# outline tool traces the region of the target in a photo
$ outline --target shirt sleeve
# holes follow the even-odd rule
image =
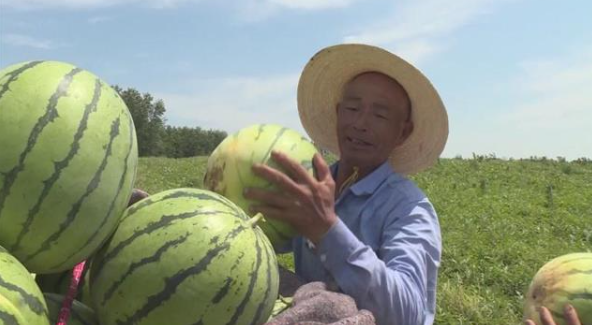
[[[372,311],[379,325],[394,324],[407,325],[424,324],[426,316],[428,294],[435,294],[435,288],[428,288],[428,282],[435,286],[441,251],[441,242],[438,221],[431,203],[426,199],[399,210],[390,211],[388,219],[390,223],[386,224],[381,237],[383,242],[377,252],[360,241],[340,219],[321,240],[317,252],[322,263],[331,274],[343,292],[353,297],[360,308]]]

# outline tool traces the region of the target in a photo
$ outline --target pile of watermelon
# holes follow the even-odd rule
[[[55,324],[262,324],[268,321],[278,297],[279,277],[275,249],[284,245],[296,234],[288,225],[245,213],[249,204],[241,195],[245,186],[273,188],[271,184],[252,174],[251,167],[256,161],[278,168],[270,159],[272,149],[282,150],[298,161],[311,173],[315,147],[297,132],[277,125],[255,125],[230,136],[210,155],[204,189],[180,188],[157,193],[128,207],[134,184],[138,159],[137,142],[133,121],[125,104],[114,89],[92,73],[66,63],[53,61],[32,61],[9,66],[0,71],[0,324],[38,325]],[[73,267],[83,273],[73,275]]]

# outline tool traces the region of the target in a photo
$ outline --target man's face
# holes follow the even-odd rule
[[[337,108],[337,133],[341,155],[340,159],[360,168],[374,169],[386,161],[394,148],[403,143],[414,128],[410,118],[410,103],[406,92],[397,82],[382,74],[374,72],[367,72],[359,75],[346,84],[341,100]]]

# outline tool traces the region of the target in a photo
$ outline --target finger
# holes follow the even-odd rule
[[[566,320],[566,324],[569,325],[581,325],[581,323],[577,314],[576,310],[570,304],[566,304],[564,308],[564,316]]]
[[[552,316],[549,310],[545,307],[541,306],[539,311],[541,320],[543,325],[556,325]]]
[[[288,174],[295,180],[302,183],[312,185],[314,180],[305,168],[298,162],[284,154],[280,152],[276,151],[272,151],[271,155],[275,162],[285,169]]]
[[[316,153],[315,154],[313,158],[313,165],[315,169],[316,173],[317,180],[322,181],[326,180],[328,178],[332,177],[331,174],[329,167],[320,154]]]
[[[254,200],[259,201],[267,205],[273,206],[279,208],[284,208],[294,204],[294,200],[279,193],[274,191],[262,189],[254,188],[246,188],[244,192],[244,197],[250,200]]]
[[[525,321],[524,325],[535,325],[537,324],[533,321],[529,319]]]
[[[282,172],[263,164],[255,164],[252,168],[254,174],[274,184],[283,190],[291,193],[300,195],[301,193],[297,183],[295,183],[292,179]]]

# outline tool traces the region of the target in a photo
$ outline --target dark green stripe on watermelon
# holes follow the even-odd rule
[[[592,274],[592,269],[588,270],[580,270],[574,269],[569,271],[561,274],[563,275],[561,276],[567,276],[572,275],[579,274],[583,275]]]
[[[137,323],[142,319],[149,315],[152,311],[166,302],[175,292],[178,286],[191,276],[198,274],[205,270],[212,261],[221,253],[228,250],[231,245],[228,241],[237,236],[247,228],[243,225],[241,225],[231,231],[223,243],[209,250],[203,258],[195,265],[180,271],[176,274],[165,279],[165,286],[163,290],[147,298],[147,300],[141,308],[136,311],[133,315],[124,320],[120,320],[115,323],[119,324],[133,324]]]
[[[0,311],[0,322],[5,325],[25,325],[23,324],[19,324],[17,320],[14,315],[7,313],[1,310]]]
[[[27,70],[43,62],[44,61],[32,61],[6,74],[9,76],[8,80],[3,84],[1,89],[0,90],[0,100],[4,94],[9,90],[10,83],[17,80],[20,74],[21,74]]]
[[[239,305],[236,310],[231,319],[226,325],[231,325],[235,324],[244,311],[246,305],[251,297],[255,284],[257,281],[260,267],[262,263],[260,242],[257,240],[256,249],[257,254],[256,257],[256,261],[255,268],[251,277],[247,292]],[[251,322],[254,323],[255,319]]]
[[[230,271],[234,271],[240,264],[241,266],[241,262],[245,254],[243,253],[245,252],[241,252],[238,258],[237,259],[237,260],[230,269]]]
[[[195,211],[187,212],[179,214],[167,215],[163,215],[159,221],[150,223],[143,229],[134,232],[132,236],[120,242],[102,258],[97,267],[97,271],[91,272],[91,279],[96,274],[98,275],[101,271],[103,267],[119,254],[123,249],[132,244],[135,239],[141,236],[149,234],[171,224],[176,221],[200,216],[209,215],[227,214],[232,215],[231,213],[220,211],[205,211],[197,210]]]
[[[36,297],[30,294],[21,288],[13,284],[6,282],[0,274],[0,286],[8,290],[16,293],[19,295],[29,308],[32,311],[36,314],[39,315],[47,314],[47,311],[46,311],[42,301],[41,301]]]
[[[31,152],[44,128],[58,116],[57,108],[56,108],[58,101],[61,97],[66,95],[74,76],[83,70],[75,68],[66,74],[59,84],[55,93],[50,98],[45,114],[39,118],[28,138],[28,141],[25,149],[19,157],[18,164],[5,174],[4,184],[0,192],[0,217],[2,216],[2,212],[6,198],[9,196],[12,186],[16,180],[19,173],[24,170],[24,163],[28,154]]]
[[[124,165],[123,172],[120,178],[117,190],[115,191],[114,196],[110,203],[109,208],[99,227],[89,237],[83,246],[83,247],[87,247],[99,234],[109,220],[112,213],[115,207],[120,194],[123,188],[128,171],[129,166],[128,164],[130,156],[133,151],[134,139],[134,128],[132,119],[129,116],[129,142],[130,144],[124,161]],[[70,255],[69,255],[66,261],[70,260],[70,259],[79,252],[75,251]],[[54,269],[62,265],[57,265],[53,267]]]
[[[14,243],[10,249],[12,251],[17,251],[30,226],[33,222],[34,218],[39,212],[42,204],[52,188],[59,178],[63,170],[67,168],[71,161],[77,154],[80,147],[80,142],[87,128],[89,117],[92,112],[96,111],[98,102],[101,95],[101,82],[96,78],[92,101],[85,107],[85,108],[81,122],[79,124],[69,151],[65,158],[60,161],[54,163],[54,172],[49,178],[43,181],[43,189],[34,206],[29,212],[26,220],[23,225],[15,243]]]
[[[265,124],[260,124],[258,128],[256,138],[255,136],[255,141],[259,140],[260,136],[263,134],[265,126],[267,125]],[[238,135],[237,136],[238,138]]]
[[[225,298],[228,293],[230,292],[230,288],[234,281],[232,278],[227,278],[223,286],[217,293],[210,303],[206,307],[204,311],[200,316],[198,322],[193,324],[203,324],[203,317],[210,312],[210,308],[214,306]],[[240,265],[242,264],[242,260],[245,254],[242,251],[241,253],[230,269],[229,273],[236,269]],[[209,244],[212,244],[213,239]],[[218,238],[217,236],[212,239]]]
[[[270,264],[273,259],[272,255],[271,257],[269,252],[273,252],[273,248],[270,246],[264,249],[265,255],[267,261],[266,284],[266,290],[264,295],[264,299],[260,303],[257,308],[256,314],[252,323],[253,324],[261,324],[265,321],[260,318],[267,316],[262,314],[269,298],[272,288],[272,278],[271,271],[273,267],[277,267]],[[257,232],[257,237],[264,236]],[[268,243],[268,241],[260,240],[266,244]]]
[[[154,255],[144,258],[137,262],[132,263],[128,268],[124,274],[107,289],[103,297],[102,304],[106,304],[106,301],[111,298],[116,291],[119,287],[127,278],[129,276],[139,268],[159,261],[164,253],[170,249],[176,247],[186,241],[191,234],[187,233],[179,238],[163,243],[165,244],[159,248]]]
[[[260,162],[262,163],[266,162],[265,161],[269,156],[272,150],[276,144],[282,136],[288,129],[289,128],[282,127],[278,132],[276,135],[276,136],[269,147],[268,150],[264,156],[263,161]]]
[[[229,291],[230,287],[233,282],[233,279],[229,277],[225,280],[224,284],[216,294],[212,300],[212,303],[215,304],[219,303],[226,295]]]
[[[28,261],[32,259],[47,250],[51,248],[51,244],[57,240],[60,236],[76,218],[77,215],[85,199],[92,194],[93,191],[98,188],[102,175],[107,165],[108,159],[111,154],[114,140],[119,135],[120,119],[119,117],[111,124],[110,138],[102,161],[97,171],[89,183],[85,192],[72,207],[68,213],[65,220],[59,226],[59,230],[55,232],[41,244],[41,247],[35,252],[30,254],[24,258],[24,261]]]

